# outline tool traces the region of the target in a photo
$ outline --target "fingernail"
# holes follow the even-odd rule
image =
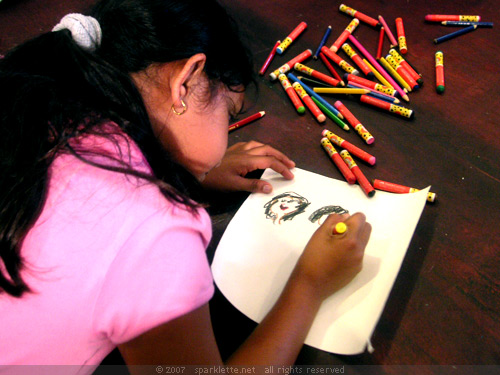
[[[263,192],[267,194],[267,193],[271,193],[272,191],[272,187],[269,185],[264,185],[262,189]]]

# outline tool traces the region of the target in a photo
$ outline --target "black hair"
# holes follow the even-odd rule
[[[184,204],[194,212],[197,205],[190,199],[197,199],[198,183],[194,176],[175,162],[155,137],[144,103],[129,75],[156,63],[165,63],[184,59],[203,52],[206,56],[205,72],[215,91],[221,84],[232,90],[247,86],[254,81],[251,57],[239,39],[235,24],[222,7],[213,0],[100,0],[90,14],[99,21],[102,31],[102,44],[92,53],[86,52],[74,42],[68,30],[46,33],[9,51],[0,62],[0,163],[1,167],[0,182],[0,291],[18,297],[30,289],[21,276],[23,263],[20,249],[23,239],[42,211],[49,177],[48,170],[54,158],[61,153],[70,153],[82,160],[101,168],[137,176],[157,184],[166,198],[175,203]],[[95,134],[113,139],[110,134],[102,134],[102,124],[113,121],[138,145],[153,170],[154,176],[135,170],[130,165],[100,164],[87,160],[84,153],[72,148],[70,140],[83,134]]]
[[[264,205],[266,218],[275,221],[277,217],[276,213],[272,212],[272,206],[281,200],[279,199],[286,198],[295,201],[300,202],[296,210],[283,215],[282,220],[285,221],[292,220],[296,216],[304,212],[306,208],[310,205],[310,202],[304,197],[297,193],[293,192],[285,192],[274,197],[268,202]]]

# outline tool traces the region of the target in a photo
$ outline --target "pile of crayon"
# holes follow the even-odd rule
[[[489,28],[493,27],[493,22],[481,22],[481,16],[477,15],[454,15],[430,14],[425,16],[425,22],[435,23],[438,22],[445,26],[460,27],[458,30],[444,35],[434,39],[434,44],[438,44],[460,36],[476,30],[478,28]],[[444,54],[442,50],[441,50],[435,52],[436,85],[436,91],[439,93],[444,93],[445,88],[444,71]]]
[[[322,95],[354,95],[363,103],[389,112],[407,119],[413,118],[414,114],[413,110],[401,105],[401,100],[409,102],[409,93],[419,88],[424,81],[418,71],[402,56],[408,52],[402,18],[397,18],[395,22],[398,41],[381,15],[376,19],[351,8],[341,4],[338,10],[353,17],[343,31],[328,48],[327,44],[332,28],[328,26],[322,39],[314,53],[311,49],[306,49],[269,74],[270,81],[279,81],[298,114],[302,115],[308,110],[319,123],[323,124],[327,117],[334,121],[342,130],[349,131],[351,125],[367,145],[373,145],[375,138],[341,100],[336,100],[332,106]],[[416,189],[379,180],[369,182],[353,158],[354,157],[373,167],[376,161],[374,156],[352,144],[326,128],[322,132],[321,144],[349,184],[353,184],[357,182],[368,197],[372,197],[377,189],[401,193],[419,191]],[[259,73],[264,75],[271,61],[278,55],[282,55],[307,28],[307,22],[302,22],[282,41],[277,41],[262,67]],[[353,34],[362,22],[380,31],[376,57],[372,55]],[[307,61],[311,58],[321,60],[329,75],[311,67]],[[382,56],[383,43],[386,36],[392,44],[386,56]],[[436,194],[430,193],[428,201],[434,201]],[[348,57],[341,57],[342,52]],[[338,152],[335,147],[342,148]]]

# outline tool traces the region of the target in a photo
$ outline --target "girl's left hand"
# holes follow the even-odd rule
[[[270,168],[279,173],[286,179],[290,180],[294,177],[290,169],[295,167],[295,163],[282,153],[270,146],[254,141],[248,142],[240,142],[228,148],[226,153],[220,165],[209,172],[202,183],[205,188],[223,191],[242,191],[268,193],[272,193],[272,187],[269,183],[259,179],[249,179],[244,177],[249,173],[256,170]]]

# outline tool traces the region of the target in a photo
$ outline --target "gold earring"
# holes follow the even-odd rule
[[[182,111],[178,112],[175,108],[175,104],[172,104],[171,110],[172,108],[173,113],[179,116],[183,114],[184,114],[187,109],[187,107],[184,101],[181,98],[181,103],[183,108]]]

